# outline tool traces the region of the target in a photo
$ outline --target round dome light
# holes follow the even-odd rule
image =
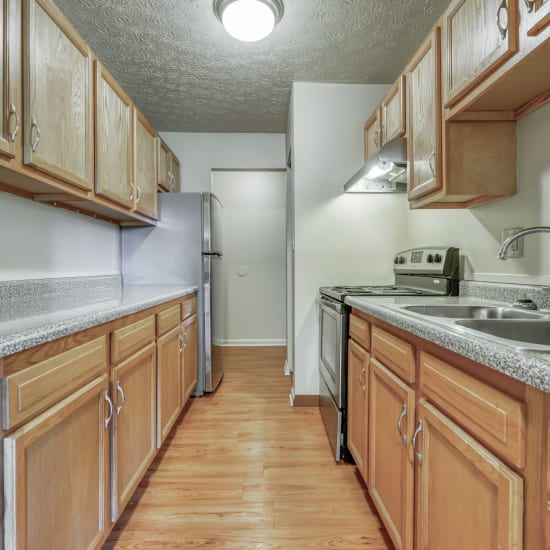
[[[239,40],[249,42],[262,40],[271,33],[276,23],[282,18],[283,6],[281,0],[214,0],[214,10],[228,34]]]

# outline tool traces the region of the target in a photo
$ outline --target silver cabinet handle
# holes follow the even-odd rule
[[[363,382],[363,376],[366,372],[366,368],[367,368],[366,364],[365,364],[360,372],[358,377],[359,383],[364,394],[366,393],[366,386]]]
[[[506,37],[508,29],[508,11],[507,0],[502,0],[498,8],[496,18],[496,23],[501,35],[501,38],[504,40]],[[506,13],[506,26],[501,25],[501,12],[504,10]]]
[[[524,4],[526,5],[527,11],[529,13],[531,13],[533,11],[534,7],[534,0],[524,0]]]
[[[31,119],[31,148],[32,152],[36,152],[39,143],[41,138],[40,128],[39,127],[37,121],[33,116]],[[33,140],[33,129],[35,130],[36,140]]]
[[[117,416],[119,416],[123,407],[125,403],[125,395],[123,390],[120,384],[120,381],[117,381],[116,387],[118,392],[120,393],[122,397],[122,401],[121,405],[117,407],[116,412],[117,412]]]
[[[405,403],[397,422],[397,429],[402,441],[403,445],[406,446],[407,444],[407,436],[405,435],[401,432],[401,428],[402,420],[406,417],[407,413],[407,406]]]
[[[188,344],[189,340],[188,338],[188,334],[185,330],[183,337],[184,343],[183,342],[183,347],[186,348]]]
[[[15,127],[13,131],[9,134],[9,139],[12,143],[15,142],[16,137],[20,129],[20,118],[15,105],[12,103],[10,103],[9,111],[10,119],[15,116]]]
[[[417,438],[418,434],[422,431],[423,427],[423,421],[419,420],[417,427],[412,437],[412,446],[415,451],[415,455],[417,460],[420,465],[422,465],[422,454],[418,452],[416,452],[416,446]]]
[[[180,334],[178,338],[179,338],[180,345],[179,352],[182,353],[185,346],[184,344],[184,340],[182,335]]]
[[[380,129],[381,128],[377,127],[373,138],[374,143],[377,149],[378,149],[379,145],[379,141]]]
[[[436,176],[435,169],[432,162],[435,158],[435,150],[433,149],[430,155],[428,162],[429,166],[433,176],[434,177]]]
[[[142,194],[141,189],[139,186],[136,186],[137,197],[136,198],[136,204],[138,204],[140,203]]]
[[[107,403],[108,403],[109,407],[109,416],[105,419],[104,424],[106,429],[112,419],[114,410],[113,403],[109,395],[108,391],[104,391],[104,398]]]
[[[136,187],[135,184],[131,183],[130,186],[131,190],[129,198],[129,200],[133,201],[135,196],[135,191]]]

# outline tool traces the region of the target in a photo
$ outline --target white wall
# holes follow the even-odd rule
[[[239,170],[248,169],[256,169],[260,170],[285,168],[285,134],[245,134],[195,133],[161,133],[162,137],[181,161],[182,191],[189,192],[211,191],[211,169],[235,169]]]
[[[282,345],[286,344],[285,329],[285,222],[286,174],[280,171],[217,171],[212,174],[212,190],[223,204],[223,245],[224,255],[222,265],[224,308],[222,326],[222,345]]]
[[[117,226],[78,214],[41,204],[6,193],[0,193],[0,280],[8,280],[93,275],[116,274],[120,273],[120,253],[119,230]]]

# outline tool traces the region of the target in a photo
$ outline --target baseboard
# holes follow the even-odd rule
[[[319,395],[294,395],[293,404],[294,407],[304,407],[302,408],[311,407],[319,407]]]
[[[240,340],[216,340],[213,344],[218,346],[233,347],[271,347],[286,346],[286,339],[244,339]]]

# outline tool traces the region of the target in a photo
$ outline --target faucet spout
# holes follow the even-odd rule
[[[497,258],[505,261],[508,247],[517,239],[530,234],[537,233],[550,233],[550,226],[534,226],[532,227],[524,228],[511,235],[503,242],[498,254]]]

